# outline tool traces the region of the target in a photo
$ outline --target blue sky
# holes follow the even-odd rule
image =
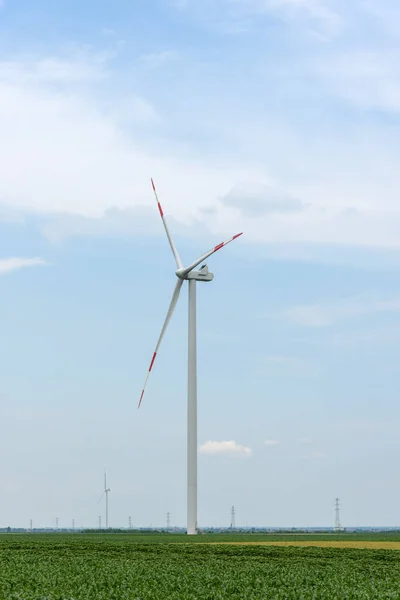
[[[316,526],[333,524],[335,496],[341,497],[344,525],[398,525],[399,388],[400,330],[399,169],[400,81],[398,72],[400,9],[394,0],[373,3],[366,0],[163,0],[95,2],[3,1],[0,10],[0,280],[2,310],[0,412],[3,465],[1,525],[55,525],[95,525],[105,506],[96,503],[102,489],[103,464],[109,466],[110,524],[165,525],[167,511],[173,524],[185,525],[187,292],[185,288],[162,346],[140,412],[136,405],[175,282],[174,264],[152,194],[149,177],[153,177],[184,263],[240,230],[244,235],[208,261],[216,279],[199,290],[199,525],[229,524],[230,506],[235,505],[238,525]]]

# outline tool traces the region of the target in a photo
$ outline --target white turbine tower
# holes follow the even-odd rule
[[[104,490],[100,497],[98,502],[100,502],[104,495],[105,495],[106,503],[106,529],[108,529],[108,495],[111,490],[111,488],[107,488],[107,481],[106,468],[104,468]]]
[[[219,244],[198,258],[188,266],[184,267],[176,248],[167,225],[161,205],[159,201],[153,179],[151,181],[155,197],[168,240],[177,265],[175,273],[178,278],[167,313],[149,368],[143,389],[140,397],[139,406],[141,405],[146,385],[162,340],[176,306],[184,280],[188,280],[188,289],[189,303],[188,310],[189,314],[188,323],[188,380],[187,403],[187,534],[192,535],[197,533],[197,382],[196,329],[196,281],[209,282],[213,280],[213,274],[209,272],[206,264],[202,265],[199,270],[193,270],[202,262],[225,245],[239,237],[242,233],[237,234],[228,240]]]

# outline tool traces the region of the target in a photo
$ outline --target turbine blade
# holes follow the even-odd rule
[[[207,252],[202,255],[197,259],[193,263],[187,267],[179,269],[176,272],[177,276],[181,278],[185,278],[193,269],[210,256],[217,251],[229,243],[241,236],[244,233],[242,232],[219,244]]]
[[[182,269],[183,265],[169,230],[164,214],[163,210],[159,201],[158,196],[153,179],[151,179],[152,186],[155,197],[158,207],[159,211],[166,233],[173,254],[177,265],[178,269]]]
[[[100,497],[97,503],[98,504],[99,504],[105,493],[106,492],[103,492]]]
[[[149,376],[152,370],[161,342],[163,338],[168,325],[174,312],[179,297],[180,291],[184,280],[178,279],[177,283],[174,290],[172,297],[165,320],[153,355],[146,378],[139,401],[138,408],[140,408],[145,390]]]

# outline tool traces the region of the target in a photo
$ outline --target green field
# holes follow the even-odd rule
[[[399,534],[371,535],[206,535],[193,538],[177,535],[118,535],[110,534],[32,535],[5,534],[0,536],[0,600],[137,600],[158,599],[190,600],[248,599],[283,600],[290,599],[309,600],[400,599],[400,551],[372,549],[348,549],[309,547],[281,547],[261,545],[266,542],[328,542],[333,545],[337,542],[397,543],[400,550],[400,538]],[[245,545],[257,541],[259,545]]]

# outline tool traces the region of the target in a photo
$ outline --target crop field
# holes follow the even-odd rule
[[[218,545],[225,544],[247,546],[252,546],[256,545],[260,546],[293,547],[309,547],[332,548],[346,548],[371,549],[380,550],[384,549],[389,550],[400,550],[400,541],[386,541],[382,540],[378,541],[364,540],[366,541],[358,540],[311,540],[263,541],[259,540],[257,541],[205,542],[212,545]]]
[[[207,535],[190,538],[181,535],[89,534],[20,535],[6,534],[0,536],[0,600],[221,600],[348,600],[398,600],[400,596],[400,552],[378,548],[380,544],[390,544],[390,548],[400,547],[400,537],[396,535],[265,535]],[[334,547],[345,542],[351,544],[372,544],[374,549]],[[310,543],[319,545],[313,548]]]

